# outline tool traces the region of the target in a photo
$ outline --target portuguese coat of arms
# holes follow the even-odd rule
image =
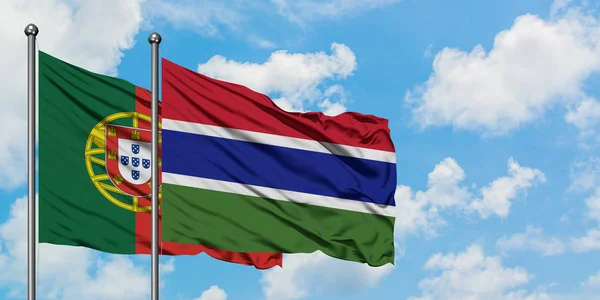
[[[143,197],[151,194],[151,177],[152,173],[151,154],[151,131],[146,129],[134,128],[115,125],[107,125],[105,131],[106,170],[113,184],[124,193],[136,197]],[[160,183],[161,166],[160,161],[162,147],[159,147],[159,169],[158,171]]]

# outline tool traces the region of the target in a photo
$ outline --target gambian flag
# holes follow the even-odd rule
[[[62,61],[43,52],[39,52],[39,242],[63,245],[82,246],[109,253],[124,254],[151,254],[150,176],[151,172],[150,92],[121,79],[96,74]],[[213,247],[194,244],[164,242],[160,244],[159,252],[165,255],[194,255],[204,252],[215,258],[226,261],[255,266],[261,270],[282,264],[281,253],[241,253],[222,250]]]
[[[162,59],[163,115],[163,196],[170,201],[164,201],[163,240],[191,244],[201,244],[232,251],[256,252],[309,253],[319,250],[332,257],[379,266],[394,262],[394,240],[396,169],[394,149],[386,119],[355,113],[346,113],[333,117],[317,113],[292,113],[281,110],[266,96],[242,86],[210,78]]]

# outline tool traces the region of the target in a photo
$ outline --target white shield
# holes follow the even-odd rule
[[[133,184],[143,184],[149,181],[151,177],[151,143],[130,140],[118,138],[119,172],[125,180]]]

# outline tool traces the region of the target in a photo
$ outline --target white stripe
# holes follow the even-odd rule
[[[230,139],[264,144],[317,152],[359,158],[391,163],[396,163],[396,154],[393,152],[329,143],[264,133],[229,128],[195,123],[168,119],[162,119],[162,129],[182,132]]]
[[[345,199],[279,189],[237,183],[183,175],[171,173],[163,172],[162,177],[163,183],[216,191],[243,195],[296,203],[318,206],[364,213],[374,214],[392,217],[396,217],[396,206],[391,206],[381,205],[373,203]]]

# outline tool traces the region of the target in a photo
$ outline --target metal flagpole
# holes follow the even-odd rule
[[[28,39],[28,120],[28,300],[36,300],[36,248],[37,244],[36,231],[37,226],[36,213],[36,200],[35,196],[36,186],[35,147],[36,143],[36,92],[37,87],[36,76],[36,37],[39,31],[35,24],[30,24],[25,27],[24,32]]]
[[[159,265],[158,246],[159,242],[158,221],[158,190],[159,186],[158,181],[158,124],[159,120],[158,113],[158,63],[159,45],[162,39],[158,33],[151,33],[148,40],[151,45],[151,86],[152,100],[151,105],[152,115],[151,119],[152,141],[151,160],[152,158],[151,200],[152,227],[151,260],[151,300],[159,300]]]

